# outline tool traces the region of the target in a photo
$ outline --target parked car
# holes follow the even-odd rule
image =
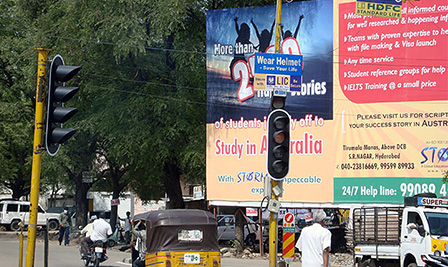
[[[5,226],[9,229],[15,231],[20,231],[20,222],[24,221],[25,225],[27,225],[29,220],[29,210],[30,202],[11,200],[2,200],[0,203],[0,225]],[[46,226],[47,218],[49,223],[49,230],[57,230],[59,227],[59,213],[49,213],[45,212],[43,208],[39,204],[38,208],[37,225],[40,226]]]
[[[217,219],[218,221],[218,235],[219,241],[229,241],[235,239],[235,219],[233,215],[218,215]],[[258,223],[254,222],[253,220],[249,219],[249,223],[245,222],[243,229],[244,229],[244,239],[246,244],[251,245],[257,240],[257,236],[255,233],[259,228]]]

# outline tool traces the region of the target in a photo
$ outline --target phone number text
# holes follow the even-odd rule
[[[393,169],[414,169],[415,167],[414,163],[409,163],[405,162],[406,163],[355,163],[342,163],[339,167],[343,170],[372,170],[388,169],[386,170]]]

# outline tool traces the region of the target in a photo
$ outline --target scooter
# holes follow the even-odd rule
[[[125,243],[125,239],[123,233],[123,228],[119,225],[117,225],[113,234],[109,238],[108,243],[108,247],[113,247],[118,243]]]
[[[422,259],[425,263],[425,266],[428,267],[448,267],[448,255],[445,253],[440,252],[442,251],[437,250],[433,253],[435,254],[426,254],[422,255]]]
[[[98,267],[100,263],[105,261],[109,258],[106,254],[106,249],[105,244],[101,241],[97,241],[90,245],[89,248],[89,252],[87,255],[83,255],[82,258],[84,265],[84,266],[88,266],[91,262],[92,263],[94,267]]]

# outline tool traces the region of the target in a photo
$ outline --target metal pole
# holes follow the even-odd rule
[[[269,221],[269,266],[272,267],[276,267],[277,261],[276,262],[277,250],[277,214],[273,212],[270,212]],[[271,197],[273,198],[271,199],[276,199],[276,195],[272,193]],[[277,183],[277,182],[272,181],[272,186],[274,187]]]
[[[46,70],[47,56],[49,49],[39,48],[35,48],[38,52],[38,71],[37,75],[36,98],[35,123],[34,132],[33,155],[32,170],[31,185],[29,218],[27,244],[26,261],[25,267],[33,267],[34,263],[36,236],[36,228],[38,212],[38,205],[40,181],[41,162],[42,144],[43,124],[44,126],[43,117],[44,103],[45,97],[46,75]]]
[[[46,224],[46,228],[42,231],[44,231],[44,267],[48,267],[48,263],[49,249],[49,221],[47,217]]]
[[[19,267],[22,267],[23,265],[23,226],[24,228],[23,224],[23,220],[20,224],[20,230],[21,228],[19,243],[20,244],[19,247]]]
[[[269,221],[269,267],[276,267],[277,265],[277,220],[278,214],[274,213],[275,212],[270,212]],[[281,34],[281,14],[282,2],[281,0],[277,0],[276,11],[276,25],[275,48],[275,52],[280,54]],[[278,182],[271,179],[271,188],[275,188],[277,186]],[[278,200],[272,189],[271,196],[271,200]]]
[[[258,208],[257,211],[258,211],[259,225],[259,246],[260,256],[264,256],[263,239],[263,221],[261,208]]]

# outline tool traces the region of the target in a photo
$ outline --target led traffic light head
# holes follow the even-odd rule
[[[277,179],[281,179],[285,177],[289,170],[289,161],[290,139],[290,117],[288,113],[284,110],[280,109],[276,109],[269,114],[268,121],[268,144],[267,167],[268,172],[270,176]]]
[[[65,142],[75,133],[76,129],[62,128],[62,124],[68,120],[77,112],[76,108],[63,107],[63,103],[69,100],[78,92],[79,88],[77,87],[65,87],[63,84],[73,78],[79,71],[82,67],[74,66],[68,66],[64,64],[63,58],[58,54],[53,60],[50,67],[49,76],[48,104],[47,109],[45,140],[47,152],[52,156],[56,155],[61,144]]]
[[[273,95],[271,99],[271,110],[280,109],[284,109],[286,100],[286,97],[284,96],[279,96]]]

